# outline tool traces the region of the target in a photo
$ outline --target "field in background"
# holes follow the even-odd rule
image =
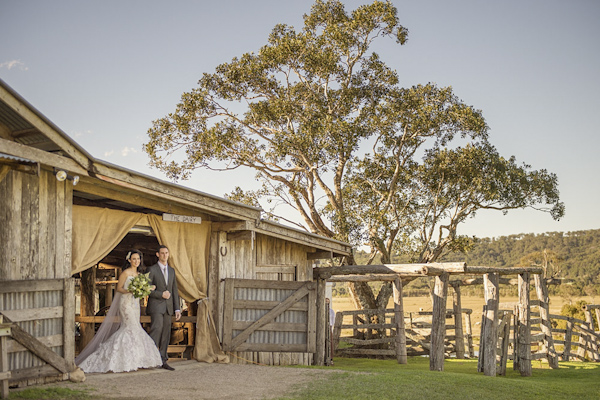
[[[477,341],[479,341],[481,317],[484,301],[483,296],[479,297],[475,296],[465,296],[463,295],[461,299],[463,309],[473,309],[471,318],[472,322],[473,336]],[[432,311],[432,305],[430,297],[404,297],[404,309],[405,313],[418,311],[421,309],[424,311]],[[345,311],[356,310],[350,297],[333,297],[332,302],[332,308],[336,311]],[[559,314],[564,303],[565,305],[565,300],[559,296],[550,296],[550,314]],[[588,304],[592,304],[600,302],[597,298],[593,299],[587,295],[583,297],[575,297],[570,300],[574,303],[580,300],[585,300]],[[500,303],[515,302],[519,299],[515,296],[500,296]],[[452,300],[450,292],[446,308],[452,309]],[[393,299],[388,305],[388,308],[393,309]],[[343,332],[344,337],[347,332]],[[449,319],[446,323],[450,323]]]

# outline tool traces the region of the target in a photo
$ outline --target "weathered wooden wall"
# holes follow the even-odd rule
[[[70,181],[58,182],[51,171],[41,170],[39,176],[11,170],[0,183],[0,241],[2,248],[0,255],[0,311],[28,333],[35,337],[67,361],[72,361],[74,357],[74,284],[70,278],[71,260],[71,223],[72,185]],[[57,373],[54,369],[11,339],[8,344],[9,352],[9,367],[13,374],[13,380],[23,379],[30,380]]]
[[[223,320],[225,300],[225,288],[224,279],[230,278],[287,281],[312,281],[312,261],[307,260],[307,247],[285,240],[260,234],[231,240],[232,235],[228,236],[228,232],[213,232],[211,239],[211,254],[209,258],[209,299],[219,338],[223,341]],[[234,351],[231,355],[232,362],[258,362],[272,364],[306,364],[312,361],[312,355],[306,354],[299,356],[293,356],[289,353],[275,352],[271,353],[245,352],[241,355]]]
[[[70,276],[71,262],[71,238],[72,222],[71,218],[72,192],[72,184],[68,181],[58,182],[51,171],[41,170],[40,177],[12,170],[0,183],[0,239],[3,249],[0,253],[0,281],[65,278]]]

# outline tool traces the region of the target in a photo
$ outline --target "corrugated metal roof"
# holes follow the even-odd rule
[[[36,162],[31,160],[11,155],[3,153],[0,153],[0,160],[17,161],[15,162],[31,164],[36,164]]]

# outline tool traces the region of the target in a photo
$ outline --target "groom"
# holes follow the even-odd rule
[[[150,335],[158,347],[163,363],[162,368],[173,371],[175,369],[167,364],[168,357],[167,351],[170,340],[171,328],[171,317],[174,313],[177,321],[182,316],[179,307],[179,299],[177,286],[174,269],[168,265],[169,251],[166,246],[161,245],[157,253],[158,263],[153,265],[149,269],[150,285],[155,285],[155,289],[149,295],[146,312],[151,318]]]

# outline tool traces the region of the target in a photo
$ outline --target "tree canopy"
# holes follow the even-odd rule
[[[399,23],[396,8],[389,2],[374,1],[347,14],[341,1],[317,0],[305,17],[302,31],[283,24],[274,27],[266,44],[256,53],[247,53],[217,67],[215,73],[204,73],[196,88],[184,94],[174,113],[153,122],[145,148],[153,166],[165,172],[171,179],[185,179],[196,168],[228,170],[244,167],[253,169],[263,188],[255,191],[236,189],[230,198],[256,204],[266,197],[276,198],[295,209],[301,217],[300,225],[311,232],[360,245],[366,243],[388,263],[394,253],[409,252],[416,254],[415,261],[434,261],[450,248],[464,248],[469,242],[456,233],[458,225],[481,209],[511,210],[515,208],[536,207],[559,219],[565,212],[558,193],[556,176],[544,170],[534,171],[527,165],[518,165],[514,158],[504,159],[488,141],[488,127],[481,112],[457,98],[450,87],[442,88],[430,83],[400,88],[397,73],[386,65],[377,53],[369,51],[373,41],[388,38],[402,45],[408,39],[408,30]],[[357,286],[363,306],[373,307],[376,299],[366,286]]]

